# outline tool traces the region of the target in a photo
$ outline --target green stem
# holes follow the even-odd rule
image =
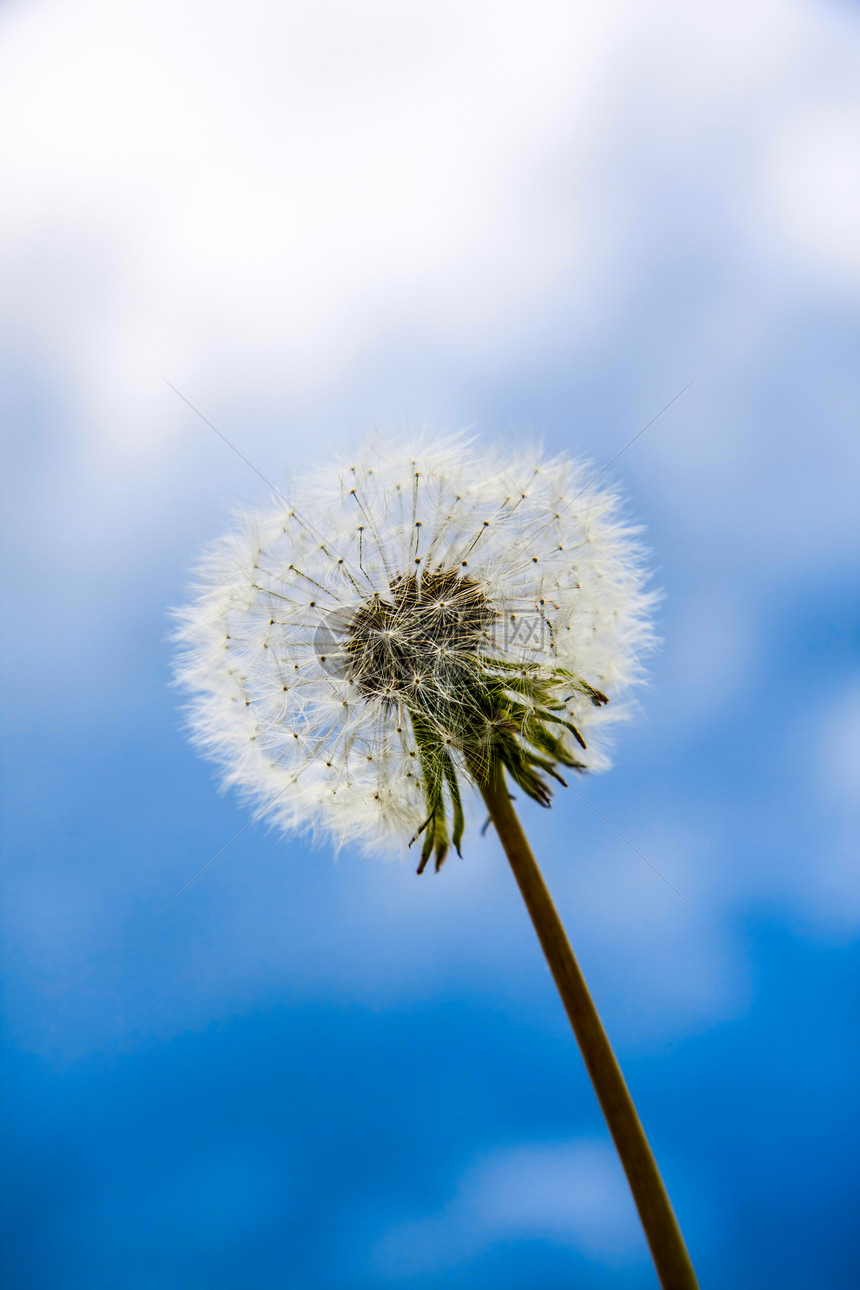
[[[577,1040],[589,1074],[628,1179],[663,1290],[697,1290],[696,1276],[656,1163],[623,1076],[539,868],[512,805],[500,764],[495,765],[490,783],[480,787],[485,802],[520,889]]]

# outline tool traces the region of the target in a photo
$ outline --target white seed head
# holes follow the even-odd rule
[[[286,499],[239,518],[238,526],[205,554],[194,601],[180,612],[178,680],[190,692],[189,723],[195,742],[221,766],[225,784],[237,786],[283,828],[311,828],[343,841],[404,843],[426,829],[423,864],[434,847],[438,868],[447,849],[446,811],[454,812],[453,840],[458,849],[463,826],[457,778],[480,779],[495,756],[527,793],[548,804],[547,774],[559,779],[558,766],[599,769],[606,764],[606,725],[621,711],[618,700],[640,676],[640,659],[651,640],[649,595],[635,531],[622,522],[616,497],[590,483],[588,471],[564,457],[541,461],[536,452],[487,451],[458,436],[442,441],[368,446],[349,461],[314,472]]]

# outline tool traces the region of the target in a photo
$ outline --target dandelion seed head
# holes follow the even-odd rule
[[[607,764],[607,729],[624,711],[624,697],[641,677],[641,657],[651,642],[651,604],[637,532],[623,521],[616,496],[590,483],[586,469],[566,458],[542,459],[536,452],[488,450],[456,436],[444,441],[369,446],[345,464],[315,471],[285,500],[239,517],[235,528],[205,553],[192,602],[179,612],[177,678],[190,695],[188,717],[193,739],[220,766],[224,784],[239,788],[280,827],[326,833],[338,842],[400,845],[424,831],[422,866],[434,848],[438,868],[448,848],[448,816],[453,815],[452,840],[459,850],[464,817],[458,784],[478,779],[496,756],[524,791],[548,804],[547,776],[559,778],[559,768],[600,769]]]

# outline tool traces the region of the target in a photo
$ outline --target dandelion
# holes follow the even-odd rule
[[[339,471],[321,471],[291,501],[242,518],[240,527],[211,550],[202,567],[199,596],[182,615],[180,680],[196,695],[190,717],[195,739],[222,767],[226,784],[238,786],[283,827],[328,831],[338,841],[393,844],[423,834],[422,869],[432,853],[438,870],[452,842],[459,851],[464,831],[462,780],[480,783],[496,756],[521,790],[545,805],[564,772],[605,765],[605,732],[619,693],[635,679],[649,628],[639,553],[609,494],[587,487],[583,471],[568,462],[478,453],[458,438],[436,448],[365,453]]]
[[[641,548],[611,492],[593,485],[583,467],[564,457],[544,460],[535,452],[484,451],[458,436],[438,444],[370,445],[351,460],[310,474],[288,502],[279,495],[267,509],[248,514],[204,558],[195,601],[180,613],[178,679],[192,695],[188,717],[193,739],[221,767],[223,782],[246,793],[260,812],[285,829],[300,829],[369,848],[416,846],[420,874],[432,859],[438,872],[452,848],[462,855],[467,816],[482,798],[525,899],[622,1159],[663,1286],[696,1286],[686,1250],[635,1109],[512,803],[508,783],[546,807],[565,776],[607,766],[608,731],[641,673],[641,657],[651,642],[651,608]]]

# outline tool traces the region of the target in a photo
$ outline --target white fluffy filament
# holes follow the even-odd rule
[[[440,444],[369,445],[350,461],[309,475],[291,499],[240,517],[236,529],[209,549],[200,567],[194,600],[178,614],[181,654],[176,676],[191,695],[189,721],[194,741],[221,766],[224,783],[239,787],[280,826],[326,832],[337,842],[405,842],[426,824],[428,792],[414,718],[428,719],[457,772],[469,779],[480,750],[468,746],[475,724],[469,678],[475,667],[529,679],[516,698],[516,712],[536,712],[532,682],[553,693],[560,764],[598,769],[606,764],[606,725],[624,710],[617,701],[640,676],[640,659],[651,640],[651,595],[645,591],[642,551],[613,494],[589,484],[586,469],[563,457],[542,461],[537,453],[480,449],[458,435]]]

